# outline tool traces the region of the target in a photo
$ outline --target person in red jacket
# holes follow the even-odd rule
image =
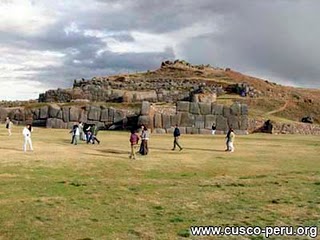
[[[130,141],[131,147],[131,152],[129,158],[132,159],[136,159],[136,155],[135,154],[137,145],[138,147],[139,138],[135,131],[136,130],[131,130],[131,133],[129,141]]]

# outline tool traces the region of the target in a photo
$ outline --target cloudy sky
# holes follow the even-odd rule
[[[0,82],[1,86],[0,99],[4,100],[37,98],[39,93],[51,88],[70,87],[74,79],[90,78],[94,76],[109,75],[121,72],[132,72],[158,68],[162,60],[184,59],[194,64],[210,64],[217,67],[230,67],[238,71],[284,84],[305,87],[320,87],[320,46],[319,42],[320,36],[319,18],[320,1],[316,0],[197,0],[80,0],[0,0]]]

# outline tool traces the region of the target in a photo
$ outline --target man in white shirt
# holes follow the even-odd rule
[[[29,145],[30,150],[33,151],[31,136],[32,128],[30,124],[27,124],[24,128],[22,132],[22,133],[24,137],[24,144],[23,149],[25,153],[27,150],[27,145]]]

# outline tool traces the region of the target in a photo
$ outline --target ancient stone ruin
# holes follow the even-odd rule
[[[165,113],[160,113],[150,102],[144,101],[141,105],[141,109],[137,110],[127,110],[95,105],[71,106],[65,105],[51,104],[29,109],[30,108],[16,108],[10,109],[0,108],[0,116],[2,123],[8,115],[15,124],[22,124],[30,123],[35,126],[40,126],[50,128],[60,128],[64,129],[69,128],[80,121],[88,123],[94,123],[101,129],[124,129],[137,128],[143,123],[155,133],[171,133],[176,123],[180,128],[182,133],[193,134],[209,134],[213,123],[215,123],[217,130],[217,134],[223,134],[227,131],[229,127],[233,127],[238,134],[247,134],[248,124],[248,110],[247,105],[236,103],[229,107],[213,103],[181,101],[177,102],[175,112],[171,114]]]
[[[234,128],[237,134],[248,134],[248,108],[246,104],[235,103],[229,107],[214,103],[195,102],[179,101],[176,105],[176,113],[174,114],[159,113],[154,111],[152,105],[146,101],[142,103],[141,115],[139,117],[138,124],[145,124],[156,133],[172,133],[176,124],[178,125],[182,133],[193,134],[210,134],[211,132],[212,125],[215,124],[217,129],[217,134],[223,134],[227,132],[230,127]]]

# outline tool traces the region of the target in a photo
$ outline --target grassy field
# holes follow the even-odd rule
[[[199,239],[189,235],[188,228],[193,225],[242,225],[246,226],[307,225],[320,225],[320,138],[315,136],[269,135],[236,136],[235,153],[225,153],[224,136],[202,136],[182,135],[181,142],[185,150],[172,152],[172,135],[152,135],[150,142],[150,154],[145,157],[140,156],[137,160],[129,160],[129,134],[122,132],[99,132],[100,145],[89,145],[82,143],[76,146],[70,144],[70,136],[67,130],[36,129],[33,133],[34,152],[23,153],[21,128],[15,128],[11,137],[7,137],[4,127],[0,135],[1,142],[0,169],[0,239],[151,239]],[[260,237],[213,237],[210,239],[264,239]],[[277,237],[269,239],[281,239]]]

